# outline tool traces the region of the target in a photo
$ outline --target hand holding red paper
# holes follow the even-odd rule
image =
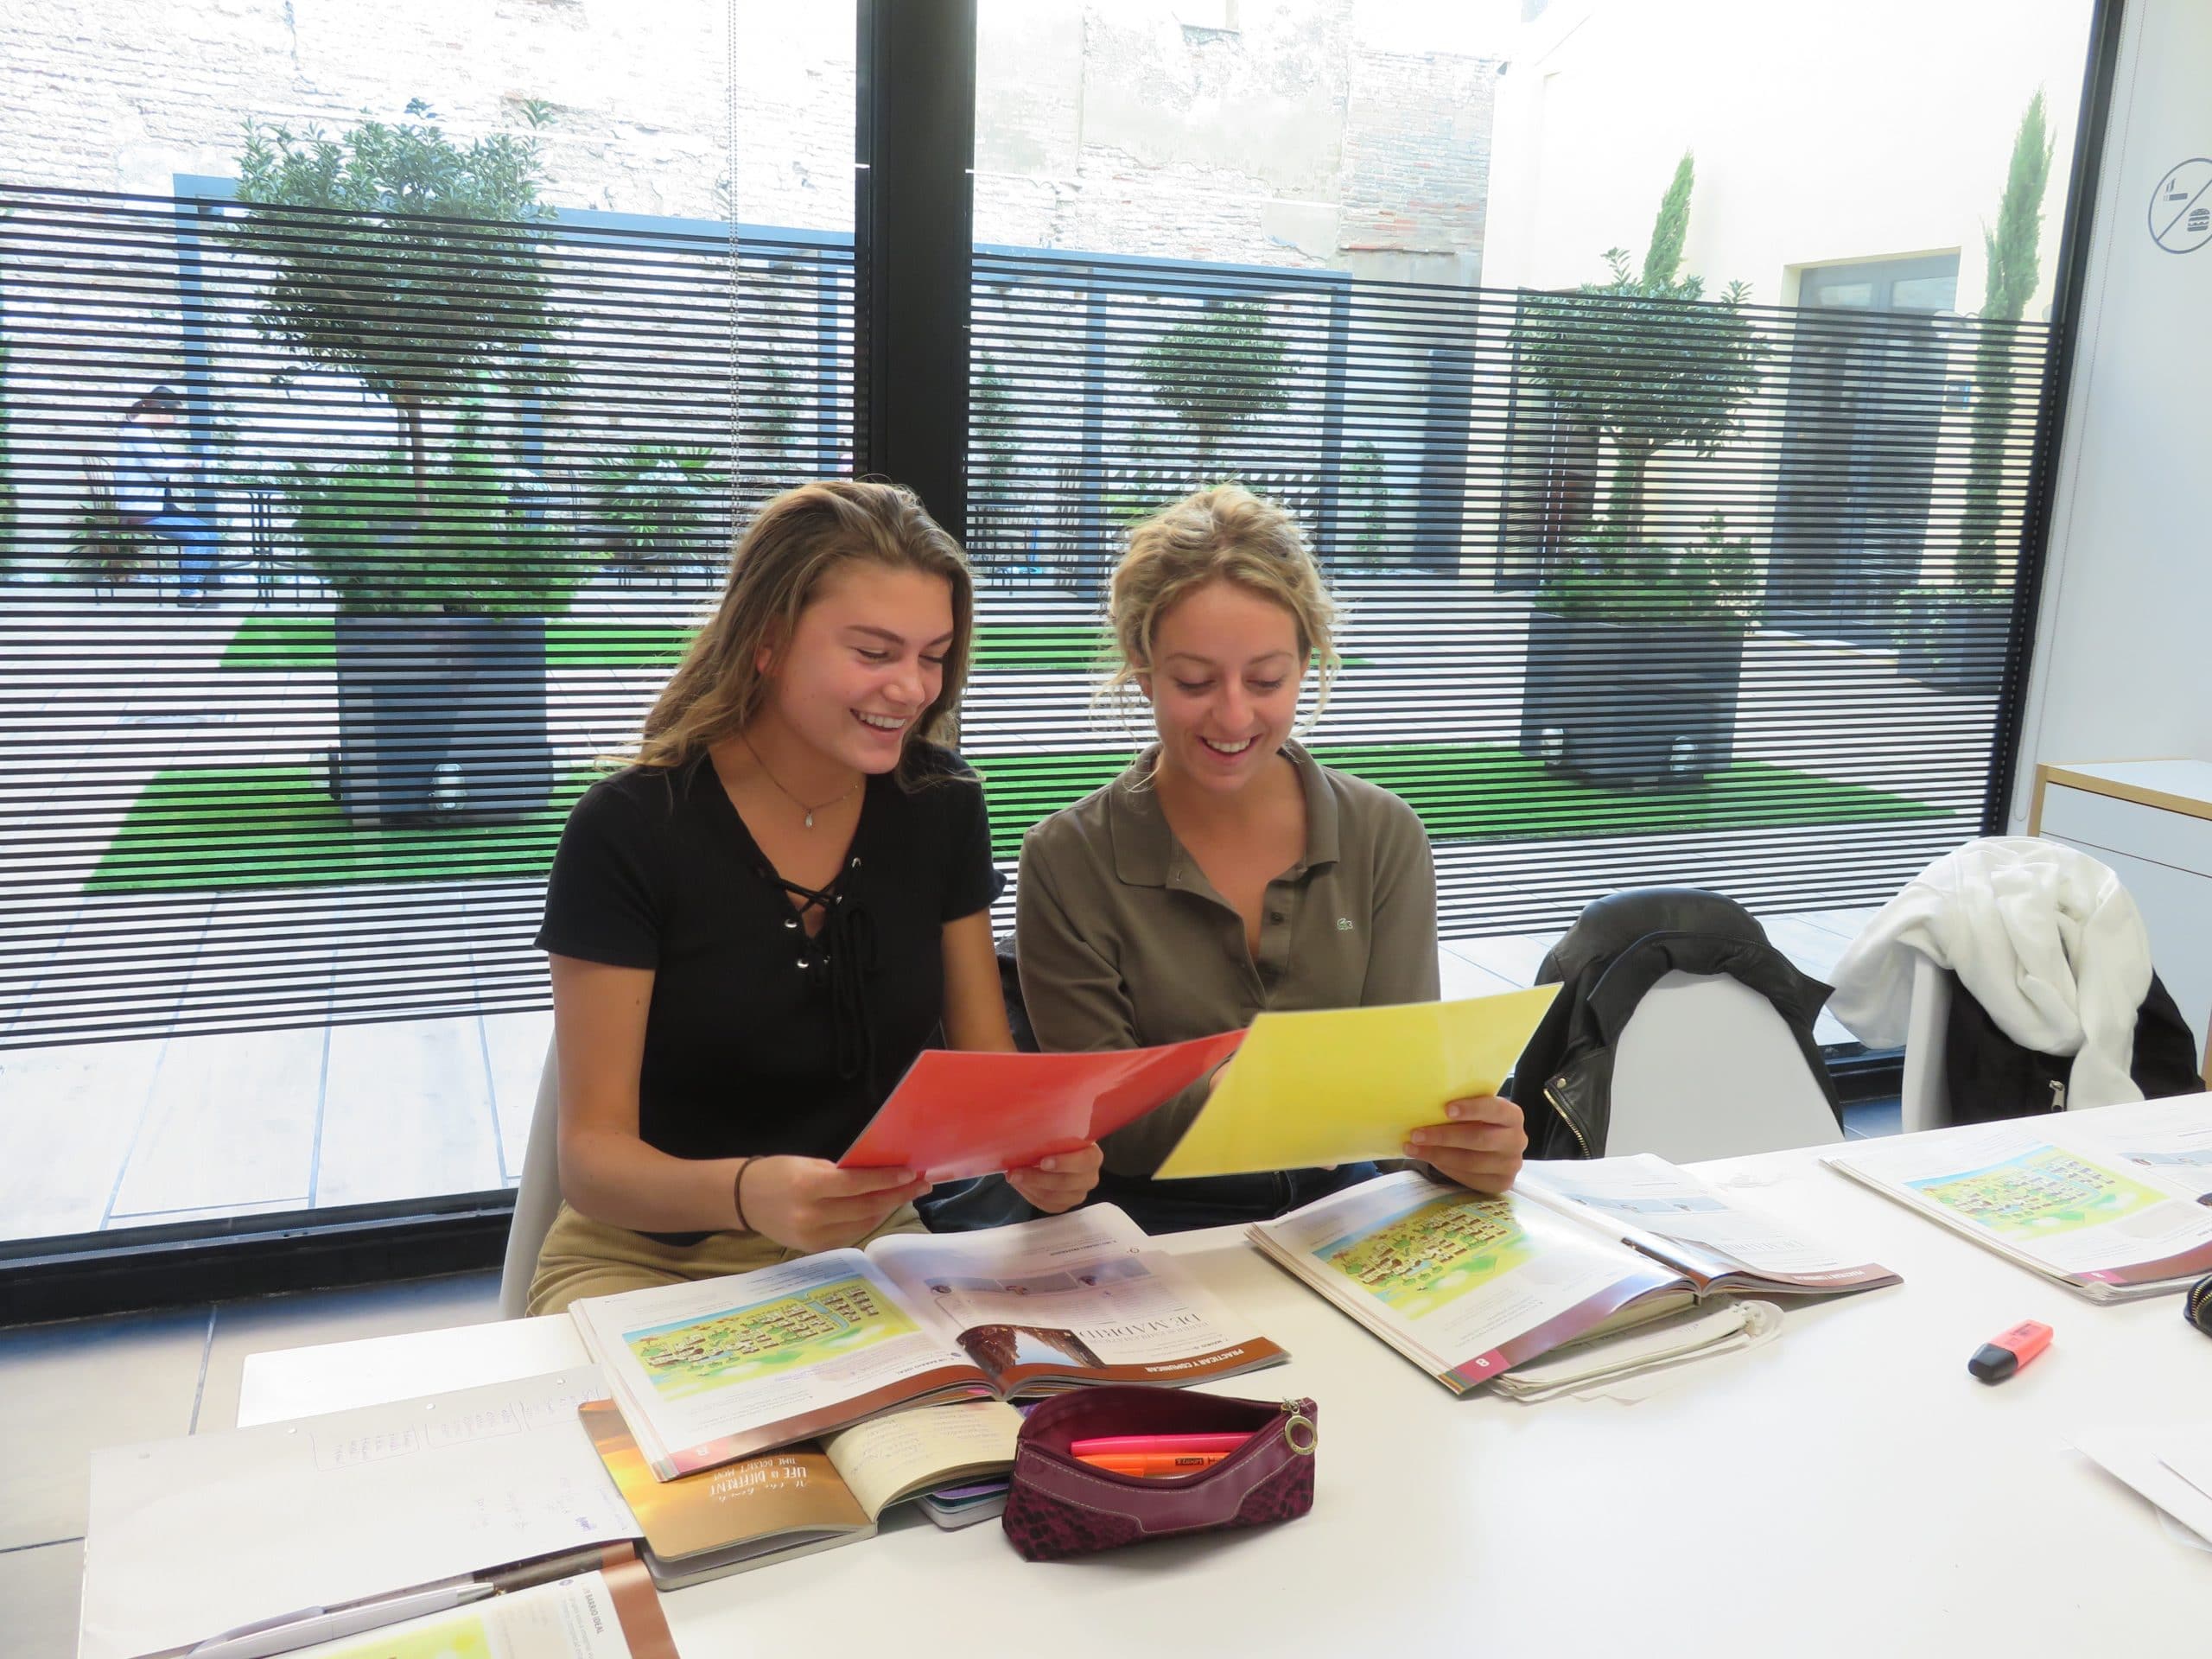
[[[1058,1198],[1062,1177],[1079,1178],[1084,1192],[1095,1178],[1096,1144],[1217,1069],[1235,1052],[1247,1034],[1239,1030],[1165,1046],[1090,1053],[1038,1054],[925,1050],[838,1164],[842,1169],[904,1168],[932,1183],[1002,1172],[1041,1209],[1053,1207],[1029,1191],[1033,1185],[1047,1200]],[[1065,1167],[1033,1173],[1045,1160],[1072,1159]]]

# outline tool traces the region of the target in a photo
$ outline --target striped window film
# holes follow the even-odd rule
[[[543,1007],[543,959],[529,947],[562,815],[599,760],[625,746],[716,586],[730,521],[733,408],[740,501],[851,465],[853,270],[849,238],[747,226],[733,309],[728,226],[567,213],[530,226],[442,224],[427,236],[340,215],[251,213],[218,180],[189,180],[168,200],[12,188],[0,194],[4,505],[18,578],[1,626],[0,1046]],[[1126,525],[1203,480],[1233,476],[1285,503],[1308,529],[1345,609],[1345,677],[1311,737],[1324,758],[1404,793],[1437,844],[1442,925],[1453,935],[1549,931],[1615,886],[1692,880],[1769,911],[1868,904],[1980,826],[2050,331],[1919,313],[1703,306],[1390,283],[1289,270],[985,247],[974,259],[968,532],[982,614],[962,741],[988,779],[997,851],[1011,866],[1023,828],[1113,776],[1141,738],[1141,721],[1095,699],[1104,577]],[[423,463],[391,397],[302,357],[270,317],[286,280],[363,307],[418,390]],[[122,416],[156,385],[173,389],[169,499],[143,512],[148,467]],[[181,604],[210,544],[215,602]],[[486,317],[473,358],[440,327]]]
[[[1142,737],[1141,722],[1091,699],[1105,576],[1128,524],[1201,482],[1232,477],[1284,504],[1306,527],[1344,607],[1345,672],[1309,739],[1324,759],[1404,794],[1426,821],[1438,855],[1441,926],[1456,937],[1557,931],[1591,899],[1624,885],[1694,882],[1769,912],[1877,904],[1942,851],[1979,832],[1990,774],[2050,329],[1957,317],[1415,285],[1330,273],[979,248],[974,277],[969,541],[1009,671],[976,680],[963,745],[991,784],[995,834],[1011,852],[1024,825],[1109,779]]]
[[[732,523],[731,442],[738,428],[738,504],[851,465],[852,257],[849,236],[744,229],[734,304],[729,226],[569,212],[525,226],[245,208],[222,180],[181,180],[174,200],[17,188],[0,191],[0,438],[12,582],[0,628],[0,1046],[543,1007],[544,959],[530,947],[562,818],[601,758],[626,746],[721,581]],[[302,347],[315,330],[353,341],[353,372]],[[124,417],[159,387],[175,395],[165,418]]]

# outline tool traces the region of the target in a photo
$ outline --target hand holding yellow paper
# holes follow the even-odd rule
[[[1497,1093],[1559,990],[1554,985],[1457,1001],[1259,1014],[1198,1116],[1155,1173],[1161,1179],[1262,1172],[1401,1157],[1410,1130],[1441,1121],[1448,1100]]]

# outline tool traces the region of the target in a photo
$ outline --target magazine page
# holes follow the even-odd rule
[[[1536,1197],[1554,1197],[1574,1206],[1610,1233],[1707,1281],[1732,1274],[1752,1275],[1770,1285],[1815,1292],[1844,1291],[1897,1282],[1897,1275],[1879,1265],[1842,1256],[1653,1154],[1587,1160],[1543,1160],[1525,1165],[1517,1185]]]
[[[293,1659],[676,1659],[677,1652],[651,1581],[633,1560],[618,1567],[469,1601],[457,1607],[293,1650]]]
[[[1827,1160],[1989,1247],[2089,1290],[2145,1288],[2212,1271],[2212,1213],[2155,1170],[2129,1160],[2085,1126],[2056,1116],[1977,1125],[1863,1144]]]
[[[959,1234],[888,1236],[872,1243],[868,1251],[913,1303],[929,1313],[1009,1395],[1032,1384],[1065,1381],[1175,1384],[1236,1373],[1282,1361],[1283,1351],[1209,1293],[1114,1205],[1100,1204],[1014,1226]]]
[[[2131,1164],[2152,1169],[2168,1179],[2202,1196],[2212,1191],[2212,1094],[2197,1093],[2119,1106],[2099,1112],[2084,1125]]]
[[[850,1249],[821,1253],[751,1273],[581,1300],[571,1306],[655,1475],[664,1480],[818,1434],[944,1391],[988,1394],[988,1380],[906,1303],[867,1255]]]
[[[1407,1171],[1370,1180],[1251,1230],[1270,1253],[1359,1319],[1382,1331],[1457,1392],[1478,1386],[1513,1366],[1589,1332],[1638,1299],[1671,1289],[1689,1293],[1682,1275],[1604,1241],[1531,1200],[1487,1197]]]

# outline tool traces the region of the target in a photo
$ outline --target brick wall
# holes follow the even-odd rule
[[[1478,277],[1495,65],[1470,55],[1376,49],[1364,41],[1356,0],[1291,0],[1235,9],[1241,29],[1185,27],[1166,3],[1102,8],[1075,0],[1028,0],[987,11],[979,114],[978,236],[988,241],[1274,264],[1321,265],[1467,283]],[[340,130],[365,112],[389,120],[421,96],[458,138],[519,125],[526,100],[546,105],[553,119],[541,135],[549,201],[637,214],[718,219],[727,210],[728,45],[720,0],[10,0],[0,9],[0,181],[166,195],[176,173],[231,175],[247,119]],[[841,230],[851,226],[854,77],[850,13],[830,6],[746,8],[741,36],[738,213],[750,222]]]

